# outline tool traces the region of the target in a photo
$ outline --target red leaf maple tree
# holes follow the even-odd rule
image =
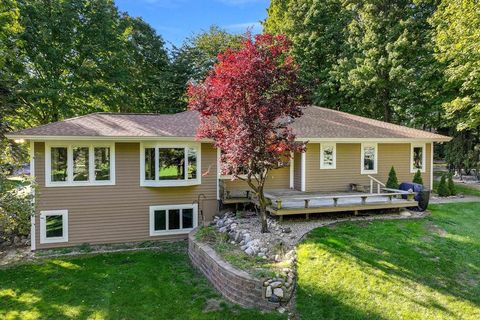
[[[291,152],[304,152],[305,144],[295,141],[295,136],[288,125],[303,114],[301,106],[304,102],[304,90],[298,78],[298,68],[289,52],[290,43],[284,36],[264,34],[253,37],[247,35],[241,47],[236,50],[228,50],[218,56],[218,62],[203,81],[189,86],[188,90],[189,108],[200,112],[200,124],[196,137],[213,139],[215,147],[221,149],[221,173],[230,175],[235,179],[245,180],[252,190],[258,201],[263,232],[268,232],[266,207],[267,203],[264,193],[265,184],[270,170],[288,166]]]

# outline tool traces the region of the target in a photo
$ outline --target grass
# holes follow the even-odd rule
[[[285,319],[280,314],[264,314],[254,310],[243,309],[226,303],[207,282],[207,280],[193,269],[188,260],[185,243],[174,243],[165,246],[165,250],[91,255],[73,258],[46,259],[34,264],[26,264],[0,270],[0,319]]]
[[[303,319],[480,319],[480,203],[456,203],[431,206],[432,215],[423,220],[395,221],[378,221],[366,223],[346,223],[327,228],[314,229],[298,249],[298,272],[297,309]]]

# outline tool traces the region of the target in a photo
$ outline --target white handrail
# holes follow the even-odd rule
[[[381,187],[385,187],[385,184],[380,181],[374,177],[370,175],[368,175],[368,176],[370,180],[370,193],[373,193],[373,185],[375,181],[377,184],[377,193],[381,193]]]

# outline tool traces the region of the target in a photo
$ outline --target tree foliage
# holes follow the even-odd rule
[[[264,194],[264,188],[267,176],[271,170],[288,165],[290,152],[303,152],[304,144],[295,141],[295,137],[288,125],[292,120],[302,115],[301,105],[303,101],[303,90],[298,80],[298,68],[289,54],[290,44],[283,36],[272,36],[267,34],[246,39],[239,50],[228,49],[224,54],[219,55],[219,60],[205,80],[190,86],[188,92],[190,109],[200,111],[201,121],[197,136],[201,138],[209,138],[214,140],[214,145],[221,150],[222,172],[231,174],[234,178],[246,180],[258,199],[260,206],[262,225],[262,232],[267,232],[266,207],[267,203]],[[241,177],[246,173],[246,178]]]
[[[418,169],[414,175],[412,182],[415,183],[423,185],[423,179],[422,177],[420,169],[419,171]]]
[[[400,188],[399,187],[398,179],[394,167],[392,166],[389,172],[388,179],[386,185],[387,188],[396,189]]]
[[[432,18],[432,22],[436,29],[435,39],[438,59],[446,65],[445,75],[450,94],[449,98],[445,103],[447,116],[454,121],[458,130],[471,129],[477,129],[480,125],[480,12],[479,8],[480,4],[478,0],[443,0]]]
[[[19,30],[15,36],[17,42],[9,50],[17,63],[5,69],[5,76],[12,80],[8,84],[8,102],[16,106],[16,116],[10,118],[17,127],[22,127],[43,124],[94,111],[119,111],[162,112],[175,111],[170,109],[168,90],[166,85],[169,62],[163,41],[150,26],[138,18],[133,18],[118,11],[111,0],[88,1],[74,0],[56,1],[36,0],[30,1],[18,0],[18,18]]]
[[[185,108],[187,104],[187,99],[185,95],[189,82],[197,82],[204,79],[213,66],[217,61],[218,54],[223,52],[228,49],[239,49],[244,36],[231,34],[217,26],[213,25],[206,31],[198,33],[186,39],[180,48],[174,47],[172,51],[171,64],[170,72],[172,100],[176,100],[176,104],[178,108]]]
[[[451,172],[449,172],[448,177],[447,184],[449,192],[449,195],[453,195],[453,196],[457,195],[457,193],[455,185],[453,181],[453,173]]]
[[[437,190],[438,195],[441,197],[446,197],[450,195],[450,191],[449,191],[447,183],[445,174],[443,174],[439,183]]]
[[[439,93],[442,85],[441,78],[441,69],[433,56],[432,29],[428,22],[435,9],[435,1],[400,0],[402,1],[376,0],[359,1],[355,0],[283,0],[270,2],[269,16],[263,24],[267,31],[277,33],[285,33],[293,42],[293,52],[302,67],[302,78],[311,86],[313,102],[329,107],[387,121],[429,128],[437,124],[441,116],[441,99]]]

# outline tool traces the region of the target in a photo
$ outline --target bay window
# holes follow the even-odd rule
[[[188,143],[176,145],[172,145],[161,143],[155,144],[142,144],[141,151],[141,186],[148,186],[157,187],[166,186],[182,186],[200,184],[200,175],[198,171],[200,167],[200,143]]]
[[[114,177],[114,144],[94,143],[96,144],[78,142],[58,143],[52,144],[46,143],[45,156],[46,187],[63,186],[100,185],[110,185],[115,184]]]
[[[361,146],[361,174],[376,174],[377,172],[378,151],[377,144],[375,143],[362,143]]]
[[[197,209],[197,204],[187,204],[183,205],[172,205],[150,206],[150,236],[166,234],[176,234],[187,233],[197,226],[198,222]]]
[[[417,143],[415,144],[411,144],[410,162],[411,164],[411,173],[416,173],[419,169],[421,172],[425,172],[425,144],[423,143]]]

